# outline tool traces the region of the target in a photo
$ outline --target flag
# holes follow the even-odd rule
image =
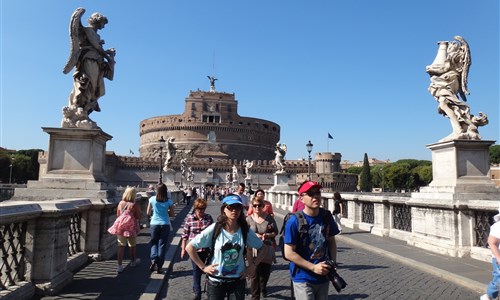
[[[328,139],[333,139],[332,135],[329,133],[328,134]]]
[[[130,149],[129,148],[129,153],[132,155],[134,155],[134,152]]]

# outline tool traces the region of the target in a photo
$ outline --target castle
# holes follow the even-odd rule
[[[162,165],[159,153],[159,139],[173,137],[176,151],[171,167],[175,172],[171,178],[177,187],[189,185],[193,186],[206,185],[229,186],[235,181],[249,183],[254,188],[270,188],[274,183],[274,174],[276,170],[274,163],[276,146],[280,141],[280,126],[272,121],[256,118],[239,116],[238,111],[238,103],[234,93],[218,92],[212,84],[209,91],[190,91],[185,100],[185,109],[182,114],[151,117],[140,122],[140,157],[118,156],[111,152],[107,153],[107,177],[117,185],[131,185],[143,187],[157,182]],[[315,160],[310,163],[314,180],[321,182],[327,190],[355,191],[357,183],[357,175],[341,174],[340,164],[341,153],[316,153]],[[307,178],[308,162],[304,160],[285,160],[285,168],[289,185],[295,190],[295,186]],[[182,158],[193,171],[192,181],[188,183],[180,171]],[[254,162],[249,175],[245,173],[244,161]],[[240,174],[239,178],[232,178],[234,166]]]

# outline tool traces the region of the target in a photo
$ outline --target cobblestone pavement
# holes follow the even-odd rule
[[[478,299],[480,294],[464,287],[445,280],[438,277],[397,262],[386,257],[361,249],[357,249],[346,243],[338,243],[338,255],[339,267],[338,272],[349,285],[339,294],[330,285],[329,299],[374,299],[378,300],[397,299]],[[163,299],[192,299],[192,269],[190,261],[186,259],[182,260],[177,254],[176,261],[165,285],[160,294]],[[288,263],[281,258],[281,254],[277,253],[277,263],[273,267],[268,287],[268,299],[291,299],[290,282]],[[206,211],[216,219],[219,213],[219,202],[210,202]],[[281,228],[282,215],[277,213],[276,221]],[[250,294],[245,298],[250,299]],[[205,293],[202,299],[206,299]]]

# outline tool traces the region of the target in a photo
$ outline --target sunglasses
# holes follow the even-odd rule
[[[206,210],[206,207],[200,207],[195,209],[202,211]]]
[[[321,191],[308,191],[304,193],[306,194],[310,197],[313,197],[318,195],[321,196]]]
[[[228,210],[233,211],[241,211],[243,207],[241,206],[243,205],[236,204],[232,204],[234,205],[229,205],[225,206]]]
[[[252,206],[255,208],[260,208],[264,206],[261,204],[253,204]]]

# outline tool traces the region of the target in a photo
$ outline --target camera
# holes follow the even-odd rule
[[[347,284],[345,281],[336,271],[337,263],[333,260],[328,260],[324,262],[327,264],[331,267],[330,271],[327,275],[329,279],[332,283],[337,292],[340,293],[341,290],[347,286]]]

